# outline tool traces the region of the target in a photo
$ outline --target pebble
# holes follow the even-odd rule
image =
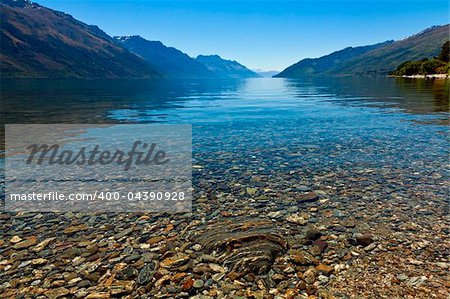
[[[373,239],[371,236],[367,235],[360,235],[362,236],[357,236],[356,239],[357,244],[362,246],[364,247],[368,246],[375,241]]]
[[[301,265],[317,265],[319,262],[316,258],[306,251],[302,250],[291,250],[289,251],[290,259],[295,263]]]
[[[303,194],[299,196],[298,195],[297,201],[300,202],[310,202],[315,201],[319,199],[319,196],[314,192],[310,192]]]
[[[66,234],[73,234],[78,232],[87,230],[89,228],[87,224],[79,224],[81,225],[70,226],[63,230],[65,231],[62,231]]]
[[[315,240],[313,244],[315,246],[319,249],[319,253],[325,252],[323,251],[328,247],[328,243],[325,241],[318,239],[320,240]]]
[[[408,285],[415,286],[419,286],[423,284],[427,279],[427,277],[423,276],[419,277],[414,277],[410,278],[407,282]]]
[[[152,262],[150,263],[145,265],[140,271],[137,278],[137,283],[140,285],[144,285],[148,283],[152,279],[156,266],[154,262]]]
[[[217,273],[212,276],[212,277],[214,281],[220,281],[225,275],[225,273]]]
[[[324,264],[321,264],[316,267],[316,269],[317,271],[324,274],[328,276],[330,275],[332,275],[330,274],[334,272],[334,267],[329,266]]]
[[[322,235],[322,233],[320,231],[312,229],[311,229],[307,231],[306,236],[307,238],[311,240],[315,240],[319,239]]]
[[[23,239],[18,236],[13,236],[10,240],[11,243],[15,243],[14,244],[19,242],[22,241],[22,240]]]
[[[30,247],[36,244],[37,240],[37,237],[35,236],[30,236],[32,237],[27,237],[26,239],[15,244],[13,246],[14,249],[25,249]]]
[[[181,253],[177,253],[172,256],[168,258],[167,258],[161,262],[161,267],[168,268],[172,268],[180,266],[188,262],[189,261],[189,257],[187,254]]]
[[[200,280],[195,280],[193,284],[193,287],[197,289],[199,289],[203,287],[204,285],[204,281],[199,279]]]
[[[50,299],[56,299],[65,296],[69,294],[69,290],[67,288],[61,287],[59,288],[47,290],[48,291],[44,292],[45,296],[46,296]]]
[[[303,157],[313,158],[316,152],[325,150],[331,154],[347,155],[344,149],[334,152],[333,147],[305,147],[298,159],[290,155],[288,160],[278,148],[270,162],[264,161],[259,153],[243,155],[228,151],[225,140],[214,140],[220,150],[209,154],[197,153],[195,158],[203,170],[193,172],[194,192],[193,213],[128,213],[70,214],[46,213],[0,214],[0,224],[4,236],[0,242],[0,270],[0,298],[20,298],[21,294],[31,294],[37,298],[221,298],[335,298],[370,297],[374,294],[388,298],[403,298],[411,295],[436,294],[436,298],[447,298],[445,292],[449,285],[443,280],[449,269],[445,240],[449,232],[444,219],[445,180],[433,182],[429,175],[440,165],[438,157],[415,166],[411,164],[404,169],[389,166],[378,159],[374,165],[369,159],[343,166],[338,164],[318,161],[321,167],[309,167]],[[367,148],[361,148],[361,159],[374,154]],[[344,148],[349,140],[341,139],[335,143]],[[381,143],[377,150],[396,151],[395,147],[387,149]],[[255,156],[255,163],[248,164],[245,157]],[[415,174],[408,167],[424,170]],[[261,153],[269,149],[257,148]],[[351,139],[352,146],[359,141]],[[385,192],[389,186],[391,193]]]
[[[304,226],[305,225],[309,222],[302,217],[296,214],[293,215],[290,215],[285,219],[289,222]]]

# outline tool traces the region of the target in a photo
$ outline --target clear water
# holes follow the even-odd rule
[[[217,190],[235,183],[249,182],[258,175],[258,184],[281,190],[292,187],[295,182],[311,186],[318,176],[338,172],[342,178],[336,184],[345,184],[355,177],[364,175],[371,184],[384,184],[385,188],[403,191],[406,184],[429,184],[433,192],[444,195],[446,191],[442,186],[445,179],[448,160],[448,118],[449,80],[402,80],[390,78],[320,78],[299,80],[256,78],[256,79],[212,81],[204,80],[175,81],[121,80],[34,80],[2,81],[2,101],[3,123],[188,123],[193,125],[194,164],[202,165],[204,169],[196,175],[198,187],[205,181]]]

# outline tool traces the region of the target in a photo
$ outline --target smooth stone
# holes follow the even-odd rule
[[[323,275],[319,275],[318,278],[319,281],[323,284],[327,283],[329,280],[329,278],[328,277]]]
[[[365,247],[369,245],[374,242],[373,238],[371,236],[367,235],[364,235],[356,237],[356,242],[357,244],[362,246]]]
[[[142,268],[138,275],[137,279],[137,283],[140,285],[144,285],[148,283],[152,278],[156,269],[156,267],[155,263],[149,263]]]
[[[184,264],[189,260],[189,256],[187,254],[183,253],[176,253],[176,254],[168,258],[167,258],[161,262],[161,267],[166,268],[172,268],[180,266]]]
[[[290,250],[289,252],[290,258],[293,262],[299,265],[316,265],[318,264],[318,260],[316,258],[306,251],[302,250]]]
[[[310,202],[315,201],[319,199],[319,196],[314,192],[310,192],[303,194],[298,197],[297,200],[299,202]]]
[[[140,254],[136,253],[134,253],[124,259],[125,262],[132,262],[137,260],[140,259],[141,255],[140,257]]]
[[[289,215],[286,219],[288,222],[295,223],[302,226],[306,225],[308,222],[308,221],[304,219],[304,218],[296,214],[292,214],[294,215]]]
[[[316,269],[319,273],[322,273],[328,276],[333,272],[334,272],[334,267],[329,266],[324,264],[321,264],[317,266]]]
[[[79,225],[74,226],[70,226],[63,230],[65,231],[62,231],[66,234],[73,234],[78,232],[87,230],[89,228],[87,224],[84,223]]]
[[[114,236],[115,239],[119,239],[129,234],[133,231],[133,228],[129,228],[127,229],[126,229],[118,233]]]
[[[322,235],[322,233],[320,231],[312,229],[311,229],[307,231],[306,236],[307,238],[311,240],[315,240],[319,239]]]
[[[220,281],[225,275],[225,273],[217,273],[213,275],[212,278],[214,281]]]
[[[313,268],[311,268],[304,272],[303,277],[304,281],[308,284],[313,284],[316,278],[317,271]]]
[[[257,193],[257,189],[255,188],[247,187],[246,189],[246,193],[249,195],[253,195]]]
[[[321,254],[328,246],[328,243],[325,241],[319,239],[314,241],[313,245],[318,247],[320,251]]]
[[[193,287],[198,289],[203,287],[204,285],[204,284],[203,280],[195,280],[193,284]]]
[[[10,240],[11,243],[15,243],[14,244],[19,242],[22,241],[22,240],[23,239],[18,236],[13,236]]]
[[[36,280],[32,282],[31,285],[34,286],[39,285],[41,282],[41,280]]]
[[[135,268],[130,265],[120,271],[120,275],[124,277],[126,280],[133,279],[139,275],[139,272]]]
[[[69,294],[69,290],[67,288],[61,287],[59,288],[53,289],[47,290],[49,291],[44,292],[45,297],[46,296],[50,299],[56,299],[65,296]]]
[[[32,236],[25,239],[25,240],[15,244],[13,247],[15,249],[25,249],[30,247],[36,244],[37,242],[37,238],[36,236]]]

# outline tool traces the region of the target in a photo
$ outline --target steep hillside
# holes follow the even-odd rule
[[[260,77],[258,74],[252,71],[243,65],[235,61],[227,60],[223,59],[217,55],[199,55],[195,60],[206,66],[209,71],[213,72],[215,76],[219,77],[228,78],[241,78]]]
[[[308,75],[321,74],[327,72],[331,69],[339,65],[342,65],[350,60],[360,56],[370,51],[383,46],[393,43],[393,41],[387,41],[387,42],[366,46],[352,47],[348,47],[342,50],[337,51],[325,56],[318,58],[311,59],[311,58],[304,59],[293,65],[287,68],[275,77],[292,77],[304,75]]]
[[[396,69],[398,65],[405,61],[412,60],[418,60],[423,58],[437,56],[443,43],[449,39],[450,25],[445,25],[441,26],[434,26],[407,38],[394,42],[390,41],[374,45],[361,47],[347,48],[316,59],[304,59],[284,70],[276,77],[299,77],[307,75],[386,75],[391,71]]]
[[[0,46],[0,71],[2,77],[32,77],[37,78],[60,77],[95,78],[142,77],[149,78],[159,76],[144,60],[115,43],[114,40],[97,27],[85,24],[62,12],[55,11],[24,0],[0,0],[1,39]]]
[[[167,47],[158,41],[150,41],[138,36],[124,36],[114,38],[127,49],[143,58],[157,71],[167,77],[180,78],[210,77],[214,75],[202,64],[190,57],[186,54],[175,48],[171,47]]]

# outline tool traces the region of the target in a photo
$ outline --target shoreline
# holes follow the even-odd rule
[[[407,78],[418,79],[416,78],[423,79],[448,79],[449,77],[449,75],[447,74],[430,74],[428,75],[413,75],[405,76],[407,75],[399,76],[394,76],[397,78]]]

